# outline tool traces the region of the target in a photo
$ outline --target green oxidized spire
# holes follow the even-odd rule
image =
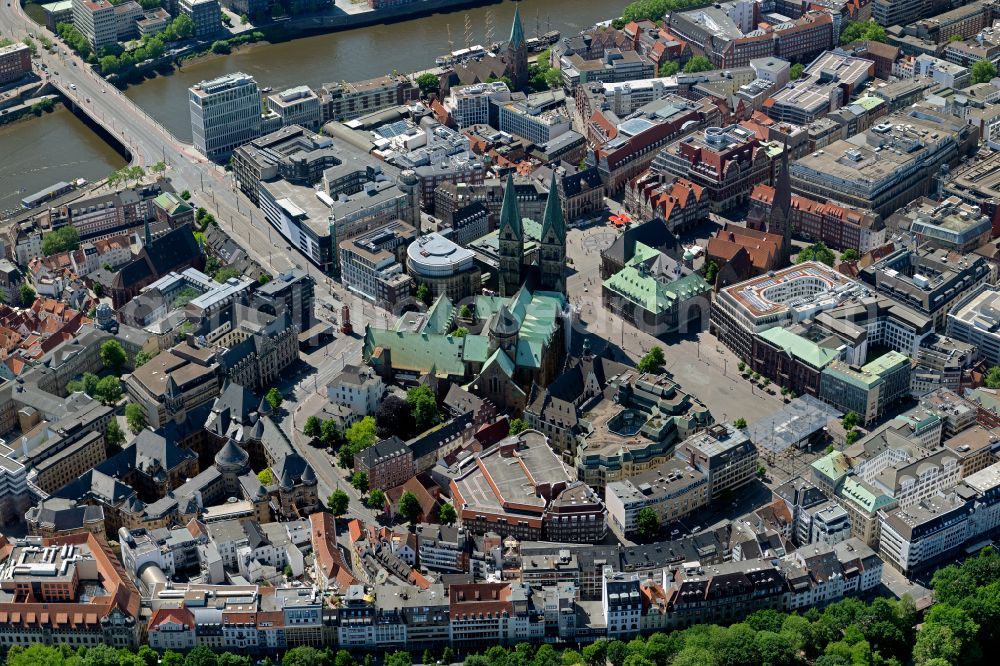
[[[515,238],[522,239],[522,232],[521,217],[517,200],[517,196],[512,173],[510,173],[506,183],[500,218],[500,223],[499,227],[502,238],[502,233],[505,227],[510,227],[513,231]]]
[[[547,231],[551,228],[559,241],[564,242],[566,234],[563,213],[560,199],[558,194],[556,176],[554,170],[552,175],[545,209],[542,222],[541,237],[543,243],[547,237]]]
[[[527,44],[524,34],[523,27],[518,6],[516,4],[509,43],[510,48],[518,48]]]

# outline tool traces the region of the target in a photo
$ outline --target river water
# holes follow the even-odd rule
[[[64,107],[59,106],[55,111],[29,120],[22,120],[0,127],[0,211],[19,208],[22,198],[57,182],[83,177],[89,180],[98,180],[125,164],[125,160],[80,120]]]
[[[197,82],[234,71],[244,71],[254,76],[261,87],[269,86],[277,90],[301,84],[317,87],[325,83],[372,78],[397,71],[403,73],[432,67],[437,56],[449,51],[449,33],[455,49],[464,47],[467,15],[473,44],[486,44],[487,14],[493,15],[493,42],[508,38],[515,4],[509,0],[500,3],[394,23],[306,37],[274,44],[261,44],[227,56],[219,56],[188,64],[168,76],[158,77],[130,87],[126,93],[179,138],[189,142],[191,135],[186,89]],[[11,207],[10,201],[18,202],[17,189],[33,192],[70,177],[100,178],[120,165],[121,159],[84,125],[64,110],[36,120],[25,121],[0,130],[0,195],[0,210]],[[527,37],[557,29],[565,36],[620,14],[626,0],[521,0],[520,9]]]

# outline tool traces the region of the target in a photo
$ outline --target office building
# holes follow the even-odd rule
[[[272,280],[256,289],[252,295],[251,306],[273,316],[279,316],[287,312],[291,322],[299,332],[307,331],[313,326],[314,317],[315,280],[306,272],[296,267],[276,276]]]
[[[194,36],[199,39],[208,39],[220,33],[222,29],[220,4],[218,0],[179,0],[178,6],[181,13],[191,18],[194,24]]]
[[[31,72],[31,63],[30,50],[28,46],[24,44],[12,44],[4,47],[0,47],[0,85],[6,84],[20,79]]]
[[[73,25],[87,40],[94,51],[100,51],[103,47],[117,44],[118,26],[114,6],[106,0],[73,0]]]
[[[269,110],[280,117],[282,126],[298,125],[313,131],[319,130],[321,123],[321,108],[319,96],[307,86],[298,86],[279,92],[273,93],[267,97],[267,105]]]
[[[676,459],[672,459],[657,468],[623,480],[608,483],[605,494],[609,526],[619,537],[627,538],[639,531],[638,516],[643,509],[649,508],[656,512],[661,524],[668,524],[684,518],[708,504],[710,500],[708,474],[692,469],[686,462]]]
[[[529,96],[523,101],[498,102],[498,126],[500,130],[525,139],[539,145],[548,143],[557,137],[570,130],[572,125],[571,120],[565,109],[565,95],[561,90],[554,93],[550,92],[540,93]]]
[[[218,393],[220,378],[220,368],[216,350],[196,347],[192,341],[161,352],[131,374],[125,384],[129,398],[144,410],[147,424],[157,428],[171,421],[182,422],[188,411],[214,400]]]
[[[936,331],[944,331],[947,325],[947,316],[954,305],[991,279],[993,271],[986,259],[976,254],[963,255],[958,253],[926,247],[911,249],[903,247],[897,250],[859,271],[858,278],[889,298],[904,305],[931,320]]]
[[[901,209],[888,218],[886,224],[896,232],[909,232],[910,236],[922,246],[954,251],[961,254],[969,253],[990,240],[992,233],[992,223],[989,217],[982,213],[976,204],[963,203],[959,197],[953,195],[938,202],[925,198],[920,198]]]
[[[444,236],[435,232],[419,237],[407,247],[406,270],[416,283],[427,285],[434,297],[444,296],[455,302],[481,293],[482,287],[481,271],[474,261],[475,255],[471,250],[459,246]]]
[[[543,435],[537,431],[529,430],[506,439],[461,463],[458,475],[449,483],[462,526],[470,533],[479,535],[490,532],[523,540],[541,540],[584,543],[603,541],[607,526],[607,512],[603,502],[586,484],[577,481],[548,446]],[[519,497],[517,504],[512,504],[508,498]]]
[[[49,538],[29,537],[22,539],[0,537],[3,546],[0,550],[0,616],[7,646],[60,645],[95,646],[103,644],[116,649],[137,648],[140,636],[139,627],[140,594],[107,543],[100,536],[84,533]],[[93,594],[98,589],[104,594]]]
[[[974,345],[977,359],[984,360],[990,367],[1000,365],[1000,299],[1000,291],[989,285],[984,285],[956,305],[947,316],[947,325],[948,335],[960,341]]]
[[[226,160],[236,148],[261,136],[261,101],[258,86],[252,76],[239,72],[198,83],[189,89],[190,110],[193,141],[196,148],[210,159],[219,162]],[[215,19],[219,20],[218,3],[214,0],[203,0],[193,5],[199,8],[204,4],[211,3],[215,9]]]
[[[867,130],[846,140],[839,140],[794,162],[789,169],[794,192],[818,201],[827,199],[886,217],[915,199],[928,193],[932,180],[942,165],[953,163],[977,144],[977,132],[974,128],[947,114],[921,106],[892,114]]]
[[[333,121],[347,121],[395,106],[400,106],[420,100],[420,88],[406,76],[389,75],[373,79],[354,82],[327,83],[319,91],[321,107],[321,123]]]
[[[764,104],[767,115],[778,122],[786,122],[804,126],[818,118],[847,104],[870,78],[874,76],[875,64],[870,60],[830,51],[822,54],[807,67],[803,76],[774,93]]]
[[[393,436],[378,442],[372,446],[365,449],[355,456],[354,471],[367,474],[370,487],[386,490],[400,486],[414,476],[416,471],[412,449],[397,437]]]
[[[341,280],[344,285],[383,307],[391,308],[400,301],[411,296],[414,288],[414,280],[405,270],[405,250],[418,236],[416,229],[400,220],[340,242],[339,257]]]
[[[254,204],[260,205],[260,193],[261,183],[280,179],[294,185],[312,185],[320,181],[325,170],[341,162],[330,138],[315,133],[301,125],[290,125],[241,145],[232,154],[232,170],[236,184]]]
[[[860,416],[862,424],[868,424],[881,417],[888,405],[909,395],[911,364],[910,359],[898,352],[892,351],[859,368],[840,361],[834,361],[825,367],[821,376],[819,397],[844,413],[854,411]]]
[[[733,491],[751,482],[756,476],[758,454],[757,449],[744,430],[740,430],[728,423],[717,423],[676,444],[674,458],[707,474],[710,498],[714,500],[724,493]]]
[[[494,102],[509,101],[511,96],[506,84],[500,81],[492,83],[482,83],[466,86],[453,87],[445,101],[444,105],[452,119],[460,129],[479,124],[490,124],[491,106]]]

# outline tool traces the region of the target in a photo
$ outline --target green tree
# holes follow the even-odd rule
[[[369,508],[381,512],[385,507],[386,496],[383,490],[377,488],[371,490],[366,503]]]
[[[415,423],[411,407],[406,400],[394,394],[390,394],[383,399],[376,409],[375,417],[377,428],[377,437],[383,440],[394,435],[404,440],[409,439],[415,432]]]
[[[953,34],[949,37],[948,41],[951,42],[959,42],[963,41],[963,39],[962,35],[958,34]]]
[[[135,368],[138,368],[144,365],[153,358],[153,354],[148,353],[144,350],[141,350],[136,354],[134,364]]]
[[[180,193],[179,197],[185,201],[189,201],[191,197],[191,194],[189,190],[184,190]]]
[[[113,451],[117,452],[121,447],[125,440],[125,436],[118,423],[117,419],[112,418],[107,425],[105,432],[105,441],[106,447],[109,451]]]
[[[399,500],[398,505],[398,512],[411,524],[416,523],[422,512],[422,508],[418,499],[415,494],[410,491],[404,491]]]
[[[100,348],[100,358],[105,368],[110,370],[116,375],[120,375],[122,368],[127,362],[127,355],[121,345],[117,340],[112,339],[104,342]]]
[[[887,35],[884,28],[872,20],[865,22],[848,20],[843,28],[840,39],[841,43],[845,44],[857,41],[870,41],[887,42]]]
[[[971,72],[971,80],[973,84],[983,83],[987,83],[997,76],[997,67],[989,60],[984,59],[978,61],[972,65]]]
[[[100,379],[96,387],[94,397],[109,405],[117,403],[122,396],[121,380],[116,376],[110,375]]]
[[[426,73],[416,77],[416,83],[420,89],[422,97],[429,97],[432,93],[437,94],[440,90],[440,81],[437,75]]]
[[[466,337],[469,333],[469,328],[459,326],[455,330],[451,332],[450,336],[457,338],[462,337]]]
[[[746,419],[742,417],[738,417],[733,423],[733,426],[737,429],[741,430],[746,429],[748,425]]]
[[[121,69],[121,62],[118,57],[111,55],[107,55],[99,58],[99,65],[102,75],[107,76],[117,74]]]
[[[842,427],[847,431],[856,427],[860,424],[860,417],[858,413],[854,411],[848,411],[848,413],[843,416],[841,422]]]
[[[162,666],[183,666],[184,662],[184,656],[171,650],[167,650],[163,653],[162,662]]]
[[[433,391],[425,384],[410,388],[407,392],[406,400],[411,409],[417,430],[421,432],[440,422],[441,417]]]
[[[665,363],[665,357],[662,348],[658,346],[653,346],[640,360],[637,367],[640,372],[647,373],[657,373],[661,372]]]
[[[355,660],[349,651],[345,649],[341,649],[337,651],[334,660],[334,666],[355,666]]]
[[[224,283],[233,278],[239,278],[243,275],[236,267],[222,267],[213,274],[213,279],[217,282]]]
[[[670,60],[664,63],[659,70],[659,76],[666,77],[675,76],[680,70],[680,66],[678,62]]]
[[[425,649],[422,658],[422,663],[426,665],[430,664],[431,665],[435,664],[436,660],[433,655],[432,651],[429,649]]]
[[[351,480],[351,484],[362,496],[369,490],[369,481],[368,476],[365,472],[359,471],[353,474]]]
[[[147,424],[145,411],[137,403],[129,403],[125,409],[126,422],[130,431],[134,434],[137,434],[143,430]]]
[[[860,438],[861,434],[857,429],[852,429],[847,431],[845,435],[845,441],[848,446],[853,444]]]
[[[328,497],[327,506],[333,515],[338,517],[346,514],[349,506],[350,499],[346,492],[340,489],[337,489]]]
[[[372,445],[376,442],[375,422],[373,417],[367,416],[353,424],[345,431],[345,438],[348,446],[356,453]]]
[[[510,421],[509,430],[509,435],[516,435],[528,429],[529,429],[529,425],[524,419],[516,418]]]
[[[438,519],[440,523],[448,525],[453,525],[458,519],[456,508],[451,504],[446,502],[441,505],[438,514]]]
[[[283,402],[283,396],[280,390],[276,387],[272,387],[265,396],[265,398],[272,410],[277,411],[280,409]]]
[[[193,21],[188,15],[181,13],[176,16],[162,33],[165,41],[177,41],[191,38],[194,34],[195,26]]]
[[[861,257],[858,251],[852,248],[847,248],[841,255],[841,262],[856,261]]]
[[[639,534],[645,538],[651,538],[658,534],[660,527],[660,520],[655,510],[650,507],[645,507],[638,512],[637,521],[637,526]]]
[[[188,653],[185,659],[185,666],[218,666],[218,658],[215,652],[205,645],[199,645]]]
[[[806,261],[815,261],[820,262],[829,266],[833,266],[836,260],[835,254],[824,243],[820,241],[800,251],[796,258],[796,263],[802,263]]]
[[[467,304],[463,304],[459,310],[459,317],[465,320],[469,320],[473,318],[473,313],[471,309]]]
[[[384,660],[384,666],[412,666],[412,659],[409,653],[405,651],[398,651],[386,656]]]
[[[137,654],[145,664],[145,666],[156,666],[159,662],[159,654],[149,646],[144,644],[145,645],[140,646]]]
[[[442,652],[442,656],[441,660],[443,664],[448,665],[454,663],[455,659],[455,655],[453,649],[449,646],[445,646]]]
[[[227,41],[223,40],[217,40],[212,43],[211,49],[212,53],[219,54],[227,54],[231,53],[232,49],[230,45]]]
[[[714,70],[715,68],[707,57],[699,55],[691,58],[685,65],[683,69],[684,73],[695,73]]]
[[[298,646],[287,651],[281,661],[283,666],[330,666],[330,659],[327,652],[319,650],[317,648],[309,646]]]
[[[415,298],[427,305],[430,305],[432,301],[432,295],[430,290],[425,283],[421,283],[416,287]]]
[[[74,226],[67,224],[45,235],[42,240],[42,255],[47,256],[68,251],[74,251],[79,249],[80,241],[79,231]]]
[[[275,480],[273,474],[269,468],[265,468],[256,474],[259,481],[263,486],[267,487],[273,485]]]
[[[320,441],[326,446],[331,448],[339,445],[342,441],[343,437],[337,422],[333,419],[328,419],[322,422],[320,429]]]
[[[789,74],[791,80],[795,80],[800,79],[804,71],[805,67],[802,63],[795,63],[790,66],[790,70]]]
[[[714,261],[707,261],[703,268],[703,276],[706,282],[711,285],[715,284],[719,269],[718,264]]]
[[[986,373],[984,377],[984,385],[988,388],[995,389],[1000,388],[1000,366],[992,366]]]
[[[758,466],[756,471],[758,478],[763,479],[767,474],[767,467],[761,463]]]
[[[320,437],[322,429],[322,420],[317,416],[314,415],[307,418],[303,427],[303,435],[316,439]]]

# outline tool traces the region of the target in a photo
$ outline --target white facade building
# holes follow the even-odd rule
[[[227,158],[235,148],[260,136],[262,130],[260,93],[256,81],[250,76],[238,71],[209,81],[203,81],[189,88],[189,101],[193,141],[196,148],[212,160],[221,161]]]

